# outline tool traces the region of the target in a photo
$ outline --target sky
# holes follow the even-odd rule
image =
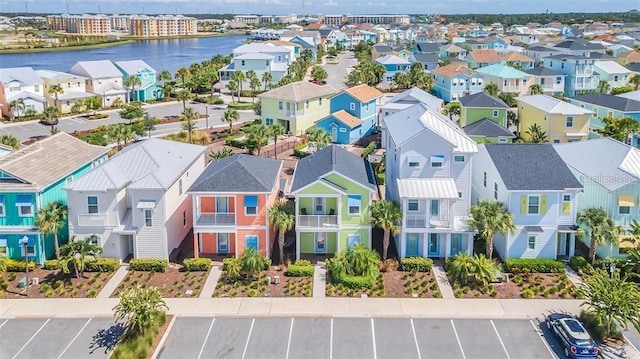
[[[223,13],[246,14],[302,14],[302,4],[305,3],[305,14],[401,14],[405,13],[416,14],[456,14],[479,13],[509,14],[518,13],[542,13],[548,11],[553,13],[576,12],[623,12],[633,9],[640,9],[640,0],[341,0],[135,0],[0,0],[0,12],[67,13],[67,6],[70,13],[99,13],[174,14],[210,14]]]

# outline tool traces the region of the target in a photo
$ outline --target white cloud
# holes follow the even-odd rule
[[[323,6],[332,7],[337,7],[339,5],[336,1],[330,0],[322,4]]]
[[[385,7],[387,6],[386,2],[372,2],[370,1],[366,3],[366,6],[377,7]]]

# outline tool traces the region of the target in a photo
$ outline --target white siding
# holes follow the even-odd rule
[[[168,259],[167,236],[164,230],[165,219],[166,217],[165,213],[164,192],[161,190],[129,190],[128,192],[132,205],[132,214],[133,226],[139,229],[135,237],[134,244],[135,249],[134,254],[135,258],[159,258]],[[156,202],[155,208],[152,212],[152,227],[146,227],[145,224],[144,210],[136,208],[137,203],[141,200],[152,201]]]

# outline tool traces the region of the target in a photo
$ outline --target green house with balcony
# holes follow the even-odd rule
[[[320,255],[332,255],[346,250],[351,246],[361,243],[371,248],[372,244],[370,217],[370,207],[377,190],[372,168],[368,161],[338,146],[332,145],[298,161],[291,186],[291,194],[295,196],[296,218],[296,259]]]
[[[88,144],[62,131],[45,139],[5,154],[0,159],[0,255],[13,259],[35,261],[38,265],[54,255],[53,235],[42,236],[36,225],[36,213],[50,202],[60,201],[67,204],[66,193],[63,189],[66,184],[81,176],[99,163],[107,159],[107,148]],[[68,240],[68,231],[66,223],[58,234],[61,246]]]

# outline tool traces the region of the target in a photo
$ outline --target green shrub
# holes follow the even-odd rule
[[[110,258],[104,257],[106,258],[98,258],[94,261],[90,261],[86,263],[85,272],[113,272],[117,270],[120,265],[120,260],[117,258]]]
[[[40,286],[40,291],[41,293],[45,293],[51,290],[51,286],[50,285],[46,283],[42,283]]]
[[[299,259],[294,262],[294,265],[299,266],[313,266],[313,263],[312,265],[311,261],[304,259]]]
[[[24,261],[15,260],[11,259],[7,259],[5,260],[6,270],[8,272],[21,272],[26,270],[26,262]],[[33,270],[36,268],[36,264],[34,261],[30,261],[29,260],[28,265],[29,270]]]
[[[245,135],[237,135],[235,136],[231,136],[226,139],[225,144],[225,145],[234,147],[239,148],[245,148],[246,144],[246,142],[245,144],[246,138],[242,137]]]
[[[514,273],[530,272],[537,273],[565,273],[565,268],[563,262],[551,259],[537,258],[510,258],[505,261],[506,265],[507,271]]]
[[[522,298],[529,299],[530,299],[534,298],[534,294],[535,295],[533,291],[529,289],[524,289],[521,294]]]
[[[376,175],[377,184],[380,185],[384,185],[386,180],[385,173],[383,172],[377,172]]]
[[[240,260],[237,258],[224,258],[222,262],[223,263],[223,267],[222,270],[224,271],[228,271],[228,266],[232,263]]]
[[[367,159],[367,157],[375,151],[376,141],[370,141],[369,143],[364,149],[361,155],[361,157]]]
[[[598,320],[594,314],[583,310],[580,313],[578,318],[584,325],[587,330],[591,335],[594,340],[598,342],[602,342],[606,337],[606,323],[598,323]],[[622,335],[615,325],[611,325],[611,337],[618,340],[622,340],[623,336]]]
[[[254,104],[250,102],[232,102],[228,104],[228,108],[229,108],[237,110],[251,110],[254,108]]]
[[[574,256],[569,259],[569,264],[571,268],[578,272],[589,272],[592,268],[591,266],[585,258],[581,256]]]
[[[314,269],[316,269],[312,266],[302,265],[298,265],[292,264],[294,265],[289,265],[285,274],[286,276],[295,277],[312,277],[314,274]]]
[[[351,290],[356,290],[367,289],[371,288],[375,280],[375,276],[354,276],[346,275],[339,279],[339,283],[345,287]]]
[[[406,257],[401,259],[401,264],[403,271],[422,272],[430,272],[433,266],[433,262],[431,259],[422,257]]]
[[[95,298],[97,295],[98,294],[96,290],[94,289],[92,289],[87,292],[87,298]]]
[[[210,258],[197,258],[199,259],[192,258],[188,258],[183,261],[184,269],[186,271],[207,271],[211,268],[212,262]]]
[[[129,269],[133,271],[146,271],[165,272],[168,262],[166,259],[132,259],[129,263]]]
[[[312,153],[307,151],[306,151],[308,144],[304,142],[295,146],[293,150],[293,154],[294,156],[299,158],[303,158],[310,155]]]
[[[44,262],[43,269],[48,270],[58,270],[62,269],[62,264],[59,260],[55,259],[50,259],[52,260],[47,260]]]

